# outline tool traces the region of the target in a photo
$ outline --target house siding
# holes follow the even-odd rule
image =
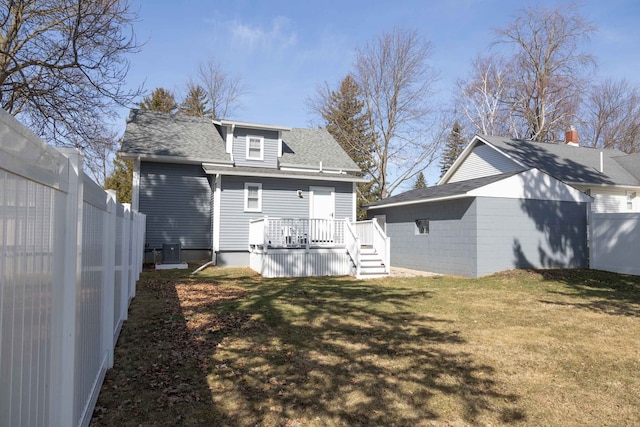
[[[622,188],[591,187],[578,185],[574,186],[582,191],[589,190],[589,194],[594,198],[594,200],[591,206],[591,210],[596,213],[619,213],[640,212],[640,191],[629,189],[630,191],[634,191],[637,193],[633,203],[632,209],[627,208],[627,202],[626,189]]]
[[[441,273],[476,277],[476,206],[473,198],[464,199],[375,210],[375,216],[386,215],[386,233],[390,238],[391,266]],[[429,235],[417,235],[415,219],[429,219]]]
[[[236,166],[260,167],[271,168],[278,168],[278,131],[273,131],[253,129],[235,128],[233,143],[233,157]],[[247,135],[256,136],[262,136],[264,140],[263,161],[246,159],[246,141]]]
[[[522,170],[524,169],[515,162],[491,147],[480,142],[471,152],[466,159],[451,176],[447,182],[451,183],[456,182],[504,173]]]
[[[150,248],[160,249],[163,243],[173,243],[180,242],[183,249],[211,249],[211,225],[212,221],[211,210],[211,187],[208,179],[200,165],[190,165],[148,162],[142,161],[140,167],[140,180],[139,211],[147,215],[146,228],[146,242]]]
[[[477,277],[500,271],[516,268],[585,268],[587,264],[587,207],[585,203],[516,199],[489,198],[484,197],[476,199],[477,261]]]
[[[223,176],[221,183],[220,220],[220,251],[248,251],[249,220],[265,217],[308,218],[310,213],[309,198],[309,186],[326,186],[335,188],[335,217],[340,219],[347,218],[352,219],[352,183],[254,177]],[[262,212],[244,212],[244,186],[246,182],[262,184]],[[302,190],[302,198],[297,196],[297,189]]]

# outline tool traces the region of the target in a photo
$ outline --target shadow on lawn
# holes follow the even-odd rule
[[[176,290],[176,279],[180,278],[180,273],[146,271],[138,284],[136,298],[132,301],[129,312],[129,318],[124,325],[115,349],[114,367],[107,372],[90,426],[215,425],[215,420],[220,418],[211,404],[211,394],[203,372],[200,353],[203,349],[194,342],[192,333],[188,330]]]
[[[474,423],[483,412],[500,412],[496,415],[504,424],[526,420],[526,414],[515,406],[519,396],[499,392],[492,379],[493,367],[476,364],[470,355],[456,349],[464,340],[451,322],[416,312],[410,301],[415,298],[428,299],[431,292],[411,286],[404,289],[400,286],[389,287],[343,278],[264,279],[249,275],[236,279],[249,291],[246,298],[226,301],[214,308],[204,302],[201,307],[193,307],[195,315],[204,315],[214,309],[221,315],[233,313],[246,319],[238,329],[222,336],[214,355],[214,365],[209,369],[211,383],[215,384],[212,394],[222,425],[282,425],[314,423],[344,425],[413,425],[440,419],[445,408],[461,417],[465,422]]]
[[[640,316],[640,277],[595,270],[579,269],[561,269],[559,270],[542,270],[538,271],[545,280],[555,281],[563,283],[570,289],[566,292],[552,292],[558,295],[583,298],[585,302],[565,302],[541,300],[545,303],[570,306],[608,314],[630,316]]]

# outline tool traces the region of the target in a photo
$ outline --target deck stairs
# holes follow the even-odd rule
[[[382,257],[371,245],[363,245],[360,250],[360,273],[358,276],[359,279],[379,278],[388,276],[387,270]]]

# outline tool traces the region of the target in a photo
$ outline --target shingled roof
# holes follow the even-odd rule
[[[457,182],[444,184],[407,191],[403,193],[380,200],[367,206],[366,209],[370,209],[392,205],[408,203],[415,203],[433,201],[457,197],[464,197],[471,191],[502,180],[521,173],[523,171],[516,171],[506,173],[478,178]]]
[[[169,156],[206,162],[231,162],[230,156],[225,150],[225,144],[220,134],[210,119],[198,118],[177,114],[170,114],[132,109],[128,120],[120,153],[124,157],[140,156],[145,157]],[[321,161],[324,169],[339,169],[351,172],[360,172],[359,168],[330,134],[325,129],[317,128],[306,129],[294,128],[282,132],[283,144],[283,154],[279,164],[285,166],[318,168]]]
[[[640,168],[638,164],[640,157],[627,154],[618,150],[583,147],[576,147],[561,143],[557,144],[479,135],[480,139],[492,145],[528,168],[537,168],[554,177],[564,182],[572,184],[592,184],[625,185],[636,186],[640,185]],[[603,163],[602,172],[600,160],[601,152]]]
[[[225,152],[225,144],[212,122],[208,119],[187,116],[180,114],[167,114],[151,111],[144,111],[132,109],[128,119],[120,153],[124,157],[140,155],[148,157],[163,156],[181,157],[186,159],[230,162],[230,155]]]
[[[285,165],[310,166],[317,167],[322,161],[323,167],[355,171],[359,171],[358,167],[337,142],[325,129],[317,128],[304,129],[302,128],[293,128],[291,131],[283,133],[283,140],[284,144],[281,164]]]

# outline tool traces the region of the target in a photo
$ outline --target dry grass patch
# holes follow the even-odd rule
[[[116,366],[107,376],[92,423],[96,425],[350,426],[354,425],[439,426],[490,425],[635,425],[640,417],[640,352],[640,278],[589,271],[570,270],[509,272],[477,280],[446,277],[391,278],[367,282],[344,278],[264,279],[245,269],[209,269],[194,277],[182,272],[144,272],[116,352]]]

